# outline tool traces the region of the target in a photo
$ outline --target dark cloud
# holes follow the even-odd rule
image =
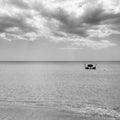
[[[103,19],[104,11],[102,8],[103,7],[96,7],[98,8],[93,8],[91,11],[91,8],[87,8],[85,11],[85,13],[82,18],[82,22],[83,22],[87,24],[96,25],[100,24]]]
[[[53,31],[54,36],[61,37],[65,37],[65,35],[61,33],[56,31],[56,32]]]
[[[85,32],[87,28],[87,26],[84,26],[81,21],[80,19],[75,19],[73,16],[75,15],[70,15],[66,12],[63,10],[59,8],[55,13],[51,14],[49,14],[49,17],[55,19],[60,22],[59,26],[59,30],[65,32],[65,33],[74,34],[81,36],[86,36],[86,32]]]
[[[6,3],[1,2],[2,5],[3,3],[3,9],[1,6],[0,21],[0,37],[3,39],[11,41],[18,40],[27,40],[31,41],[35,40],[48,39],[51,41],[53,41],[65,44],[65,43],[70,45],[70,48],[75,47],[85,46],[89,46],[97,48],[99,47],[102,48],[110,46],[114,46],[115,45],[105,40],[104,39],[101,43],[102,37],[106,37],[110,36],[112,32],[116,34],[120,29],[119,25],[120,21],[120,15],[119,13],[113,14],[115,13],[106,13],[105,9],[103,9],[102,5],[93,4],[95,5],[93,5],[86,2],[86,3],[82,4],[82,3],[78,6],[79,2],[72,1],[68,1],[64,3],[65,0],[63,0],[63,4],[61,1],[59,3],[55,1],[55,4],[54,2],[50,0],[44,1],[32,1],[30,0],[30,2],[23,0],[6,0]],[[101,39],[99,40],[93,41],[95,37]],[[113,29],[117,31],[112,31]],[[108,26],[106,25],[109,24]]]
[[[103,24],[108,24],[115,25],[119,25],[120,23],[120,13],[115,13],[117,14],[108,13],[110,14],[104,14],[103,17]]]
[[[42,9],[41,14],[45,17],[47,18],[45,19],[50,19],[47,21],[51,22],[49,20],[55,19],[55,20],[59,21],[59,31],[61,31],[71,34],[76,34],[81,36],[85,36],[86,35],[85,30],[86,28],[82,23],[80,19],[75,19],[74,16],[75,15],[69,14],[67,12],[62,9],[58,8],[55,12],[47,11],[46,10],[46,9],[42,7]]]
[[[104,10],[102,6],[99,6],[94,8],[90,9],[92,8],[87,8],[85,14],[83,15],[83,19],[82,17],[84,23],[92,25],[98,25],[105,24],[109,24],[113,25],[118,24],[120,23],[120,13],[116,13],[110,12],[109,13]]]
[[[43,12],[42,10],[42,14],[45,18],[46,17],[50,19],[54,19],[58,20],[61,24],[71,27],[71,28],[79,26],[77,25],[80,24],[80,21],[79,21],[74,18],[75,17],[71,15],[73,14],[69,14],[64,10],[60,8],[57,9],[57,10],[53,12],[49,11],[46,11],[45,8]]]
[[[62,31],[68,34],[73,34],[84,37],[88,37],[90,35],[87,32],[87,31],[92,29],[94,27],[92,26],[108,25],[115,26],[115,28],[117,23],[117,27],[120,26],[119,24],[120,22],[120,13],[115,13],[117,14],[110,12],[112,13],[107,13],[103,7],[102,5],[90,6],[89,6],[84,10],[84,14],[83,15],[79,17],[75,17],[75,15],[73,14],[71,14],[65,11],[64,9],[60,8],[59,8],[55,11],[49,11],[48,9],[41,5],[40,9],[39,9],[43,17],[46,17],[46,20],[47,18],[50,23],[50,20],[54,19],[58,21],[59,23],[59,31],[57,32]]]
[[[87,31],[86,33],[87,27],[88,26],[85,27],[81,25],[81,26],[76,27],[72,27],[64,25],[63,25],[61,26],[60,27],[61,31],[64,31],[65,33],[78,35],[79,36],[86,37],[87,35]]]
[[[24,32],[36,31],[34,30],[36,29],[30,26],[32,25],[28,25],[25,20],[24,18],[20,17],[15,17],[3,16],[5,17],[0,17],[0,32],[3,33],[1,32],[6,32],[6,29],[11,28],[17,27]]]
[[[19,8],[18,9],[17,13],[15,10],[11,11],[14,13],[15,11],[15,15],[11,14],[10,16],[0,16],[0,32],[3,33],[10,33],[12,29],[11,28],[15,28],[15,27],[21,30],[22,34],[32,32],[36,32],[42,34],[42,31],[47,33],[47,29],[49,34],[51,35],[55,35],[52,37],[59,37],[63,38],[74,35],[74,37],[85,38],[101,37],[105,37],[110,35],[112,30],[120,30],[120,27],[118,28],[120,21],[120,13],[116,13],[116,14],[111,12],[109,13],[106,12],[102,5],[97,5],[99,4],[94,5],[88,4],[87,3],[85,7],[80,6],[83,11],[80,16],[76,16],[79,14],[77,8],[76,10],[72,12],[65,8],[61,6],[52,9],[52,5],[49,9],[48,6],[41,2],[36,2],[32,4],[34,5],[28,4],[28,5],[22,0],[10,0],[9,2],[10,6],[13,5],[12,7],[15,6],[15,8]],[[110,29],[105,26],[106,25],[111,25]],[[94,33],[93,36],[89,34]],[[5,30],[9,28],[10,28],[8,31]],[[106,31],[104,31],[104,28],[106,28]],[[27,35],[31,37],[33,35]],[[16,34],[18,33],[16,30]],[[25,9],[27,10],[22,10]]]

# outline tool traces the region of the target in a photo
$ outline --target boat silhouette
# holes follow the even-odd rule
[[[85,64],[85,69],[94,69],[95,71],[96,67],[96,64]]]

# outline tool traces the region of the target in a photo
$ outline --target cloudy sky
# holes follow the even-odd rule
[[[36,61],[43,60],[41,61],[48,60],[82,60],[80,61],[87,60],[120,60],[120,52],[119,54],[120,48],[120,0],[0,0],[0,61],[9,60],[7,61],[16,60],[22,61],[27,60],[38,60]]]

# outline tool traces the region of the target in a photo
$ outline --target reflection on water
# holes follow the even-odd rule
[[[42,105],[51,106],[59,108],[63,107],[64,108],[71,110],[82,112],[89,112],[94,111],[95,113],[98,112],[102,114],[105,113],[109,113],[109,109],[115,109],[119,112],[120,102],[120,63],[118,62],[95,62],[97,65],[97,70],[85,70],[84,67],[85,62],[45,62],[23,63],[17,62],[19,63],[0,63],[0,99],[1,103],[7,101],[14,103],[18,102],[26,104]],[[114,115],[118,114],[113,111],[111,111]]]

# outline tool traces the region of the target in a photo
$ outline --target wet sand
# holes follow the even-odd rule
[[[100,116],[96,115],[90,116],[81,115],[77,113],[70,112],[62,110],[58,110],[53,108],[43,107],[44,106],[40,107],[33,107],[29,106],[15,105],[2,105],[4,106],[0,106],[0,120],[119,120],[117,119],[106,116]]]

